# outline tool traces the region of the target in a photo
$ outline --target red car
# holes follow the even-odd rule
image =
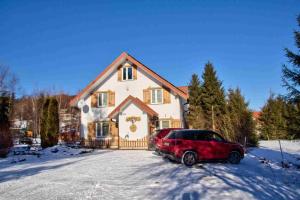
[[[188,130],[179,130],[171,131],[162,141],[162,146],[160,149],[162,153],[173,160],[180,161],[187,166],[191,166],[195,164],[199,161],[210,160],[227,160],[233,164],[238,164],[244,156],[244,151],[243,146],[237,143],[228,142],[224,139],[218,134],[212,131],[206,130]]]
[[[171,132],[170,131],[183,129],[181,128],[164,128],[166,129],[161,129],[156,131],[156,132],[153,136],[151,140],[153,147],[154,145],[155,151],[160,152],[160,148],[162,147],[162,139],[167,135]]]

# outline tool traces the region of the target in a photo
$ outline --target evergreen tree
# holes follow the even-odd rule
[[[49,146],[49,142],[47,134],[48,126],[48,109],[50,101],[50,100],[51,99],[47,98],[44,103],[43,106],[42,112],[41,125],[41,130],[40,134],[41,138],[41,145],[44,149],[45,148]]]
[[[222,82],[217,78],[215,69],[214,68],[212,64],[213,63],[208,62],[205,66],[204,72],[202,76],[203,80],[202,90],[201,97],[201,105],[203,112],[205,121],[204,122],[204,128],[208,129],[212,129],[221,130],[222,122],[223,115],[225,114],[225,95],[224,90],[222,86]]]
[[[296,103],[287,102],[287,109],[286,116],[288,133],[288,139],[299,139],[300,137],[300,102]]]
[[[283,65],[283,70],[282,68],[284,86],[286,87],[289,92],[288,96],[287,97],[294,102],[300,102],[300,53],[299,55],[300,47],[300,32],[298,31],[294,31],[296,47],[298,48],[298,54],[293,52],[287,48],[285,49],[286,55],[289,61],[292,65],[290,68],[286,65]],[[300,26],[300,14],[297,19],[298,23],[299,28]]]
[[[10,124],[9,119],[11,107],[10,108],[11,102],[11,98],[8,92],[1,92],[0,97],[0,157],[5,157],[7,154],[9,149],[12,145],[12,137],[9,128],[10,128]]]
[[[222,128],[225,134],[229,140],[237,142],[243,144],[246,138],[248,144],[252,146],[256,146],[258,141],[255,132],[255,124],[252,117],[252,113],[248,107],[249,104],[245,100],[239,88],[232,90],[234,89],[229,89],[226,109],[225,122]]]
[[[47,133],[48,139],[50,143],[50,146],[52,146],[56,145],[58,141],[59,127],[59,118],[58,107],[58,103],[56,99],[51,97],[48,109],[48,121],[47,119],[48,126]]]
[[[54,98],[47,98],[43,106],[42,116],[41,125],[41,144],[43,148],[50,147],[56,145],[58,141],[59,125],[59,121],[58,104],[57,100]]]
[[[200,81],[197,74],[193,74],[188,88],[189,94],[189,113],[187,117],[188,121],[189,127],[194,128],[203,128],[204,125],[203,116],[202,110],[200,106],[201,90]]]
[[[260,131],[261,129],[261,138],[264,139],[284,139],[288,138],[288,122],[287,118],[288,114],[288,107],[286,102],[283,98],[279,97],[274,97],[274,95],[271,95],[262,109],[262,113],[260,117],[261,126]]]

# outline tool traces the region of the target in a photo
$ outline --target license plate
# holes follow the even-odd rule
[[[168,142],[164,143],[165,146],[170,146],[170,143],[166,143]]]

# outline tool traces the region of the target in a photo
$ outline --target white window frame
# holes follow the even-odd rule
[[[98,122],[94,123],[97,124],[95,126],[96,138],[104,138],[109,137],[109,129],[107,135],[102,134],[104,133],[103,130],[103,124],[106,123],[108,124],[109,127],[109,125],[107,121],[101,121],[103,122]],[[98,127],[100,124],[100,135],[98,135]]]
[[[171,120],[167,119],[161,119],[159,125],[160,125],[160,129],[167,128],[171,128]],[[163,126],[163,121],[168,121],[169,125],[168,127],[163,127],[162,124]]]
[[[98,107],[107,107],[108,105],[108,93],[106,92],[100,92],[99,94],[98,92],[98,97],[97,101]],[[100,100],[99,102],[100,96],[101,94],[101,100],[102,104],[104,101],[104,97],[105,95],[103,94],[106,94],[106,101],[106,105],[100,105]]]
[[[160,88],[154,88],[156,89],[151,89],[151,104],[163,104],[163,90]],[[158,102],[158,91],[161,91],[161,102]],[[153,99],[153,94],[154,96],[154,102]]]
[[[133,80],[133,67],[131,66],[127,66],[129,67],[123,67],[122,70],[122,80],[124,81]],[[129,68],[131,68],[132,75],[130,80],[128,77],[128,74],[129,76],[128,71]],[[126,74],[125,80],[124,77],[124,69]]]

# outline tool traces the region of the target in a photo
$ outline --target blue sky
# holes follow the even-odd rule
[[[75,94],[92,80],[124,50],[176,85],[187,85],[193,72],[201,75],[204,65],[208,60],[213,63],[225,88],[234,87],[240,87],[249,102],[252,109],[260,109],[271,92],[285,94],[281,79],[281,65],[287,61],[282,50],[286,47],[294,49],[293,31],[297,28],[296,17],[300,12],[300,1],[295,0],[269,1],[203,1],[94,1],[90,0],[86,1],[39,1],[30,0],[24,1],[0,0],[0,63],[10,67],[19,77],[22,93],[29,94],[35,89],[50,89],[63,90],[71,94]]]

